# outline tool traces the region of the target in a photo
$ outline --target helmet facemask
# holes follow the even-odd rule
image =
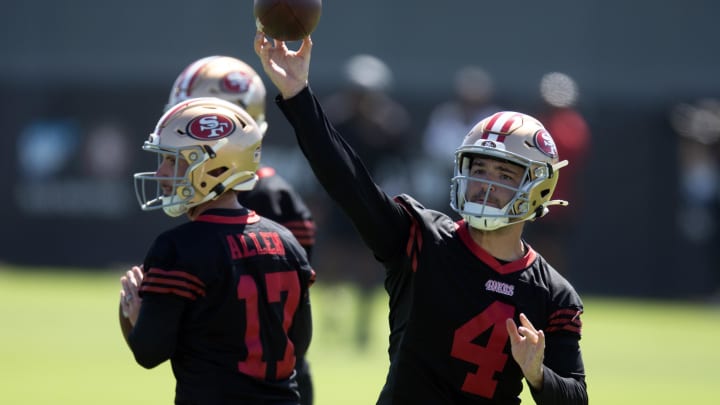
[[[456,157],[460,163],[456,166],[461,169],[452,177],[451,190],[451,206],[473,227],[481,230],[492,231],[516,222],[520,222],[544,215],[548,209],[543,204],[538,205],[533,202],[538,200],[530,196],[538,191],[538,187],[543,183],[548,181],[552,167],[548,170],[545,163],[528,161],[522,162],[518,159],[514,161],[498,158],[490,154],[463,153],[459,152]],[[470,172],[471,163],[475,157],[482,157],[505,161],[523,168],[522,180],[517,187],[483,178],[471,177]],[[491,195],[491,189],[506,189],[512,193],[511,199],[503,206],[498,208],[489,204],[488,201]],[[469,183],[479,183],[484,184],[482,195],[468,196]]]
[[[167,157],[175,161],[171,176],[158,176],[156,172],[143,172],[134,174],[136,196],[142,210],[147,211],[162,208],[168,216],[175,217],[182,215],[190,208],[187,204],[196,196],[190,177],[193,167],[199,166],[197,162],[188,161],[180,149],[161,148],[148,141],[143,146],[143,150],[157,154],[158,168]],[[165,195],[163,184],[171,184],[171,191]],[[182,162],[189,162],[184,170],[180,168]],[[195,153],[185,153],[185,155],[197,156],[197,149]]]
[[[566,201],[550,200],[558,179],[558,170],[566,165],[568,161],[558,161],[557,156],[552,139],[539,122],[527,115],[511,112],[501,112],[487,118],[476,125],[466,137],[455,155],[454,175],[451,181],[451,208],[459,214],[474,228],[485,231],[492,231],[516,223],[541,217],[547,214],[549,205],[567,205]],[[518,166],[523,170],[518,186],[512,186],[483,178],[473,177],[470,173],[472,163],[475,158],[493,159]],[[490,204],[491,188],[509,190],[513,197],[502,207],[498,208]],[[470,196],[468,192],[470,183],[482,183],[484,192]]]

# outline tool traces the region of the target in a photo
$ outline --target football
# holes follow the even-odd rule
[[[285,41],[292,41],[301,40],[311,34],[315,29],[320,19],[322,8],[322,0],[254,0],[254,15],[256,19],[257,28],[262,31],[267,35],[275,39]]]

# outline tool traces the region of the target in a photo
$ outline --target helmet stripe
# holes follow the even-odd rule
[[[511,112],[500,112],[495,114],[490,118],[485,126],[485,131],[481,134],[481,139],[488,139],[499,142],[504,142],[505,138],[502,134],[506,134],[515,127],[517,126],[518,120],[522,121],[522,114]]]
[[[521,117],[517,114],[505,114],[506,119],[499,132],[504,133],[506,133],[512,129],[515,125],[517,121],[518,120],[516,119]]]
[[[518,121],[522,122],[522,114],[514,112],[499,112],[492,116],[488,121],[485,127],[487,131],[503,134],[507,133],[518,124]]]
[[[491,130],[493,130],[494,127],[496,122],[500,117],[504,115],[503,111],[498,113],[494,114],[487,123],[485,127]]]
[[[190,92],[195,81],[198,77],[201,70],[211,62],[220,56],[209,56],[211,57],[202,58],[188,66],[185,71],[178,79],[179,83],[176,87],[178,91],[177,100],[184,100],[191,97]]]

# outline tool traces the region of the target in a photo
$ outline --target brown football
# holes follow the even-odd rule
[[[268,36],[278,40],[287,41],[292,41],[301,40],[311,34],[315,29],[320,19],[322,8],[322,0],[254,0],[254,15],[256,19],[257,28],[262,31]]]

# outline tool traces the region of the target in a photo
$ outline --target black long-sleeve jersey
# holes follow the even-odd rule
[[[151,369],[169,358],[176,380],[175,404],[299,404],[294,369],[296,357],[303,357],[309,345],[312,333],[309,294],[309,287],[314,280],[314,273],[307,260],[304,250],[288,230],[248,209],[210,209],[192,221],[178,226],[158,236],[149,250],[143,264],[144,278],[138,291],[143,300],[138,320],[127,339],[138,364]]]
[[[257,170],[258,181],[252,190],[238,193],[238,200],[242,205],[255,211],[260,215],[273,220],[288,228],[298,240],[305,249],[309,260],[312,261],[312,250],[315,243],[316,226],[311,213],[309,209],[295,189],[271,167],[266,166]]]
[[[273,167],[265,166],[257,170],[258,180],[254,188],[250,191],[238,193],[238,201],[245,207],[252,209],[260,215],[277,222],[289,229],[304,248],[307,254],[308,260],[312,262],[312,255],[316,234],[316,226],[311,212],[297,191],[282,177],[276,171]],[[298,388],[301,395],[301,405],[311,405],[314,401],[314,391],[313,382],[308,361],[303,357],[297,359],[296,365]]]
[[[389,295],[390,367],[378,404],[519,404],[523,378],[520,368],[512,357],[505,319],[512,318],[519,324],[519,313],[525,313],[533,324],[546,333],[543,388],[531,392],[537,404],[587,404],[587,394],[580,346],[582,302],[571,285],[528,245],[526,256],[514,262],[501,263],[472,241],[465,221],[454,221],[443,213],[426,209],[407,195],[390,198],[375,184],[357,155],[332,126],[310,89],[306,88],[299,95],[287,100],[276,98],[277,103],[295,130],[301,148],[320,183],[351,219],[363,239],[386,270],[385,287]]]

